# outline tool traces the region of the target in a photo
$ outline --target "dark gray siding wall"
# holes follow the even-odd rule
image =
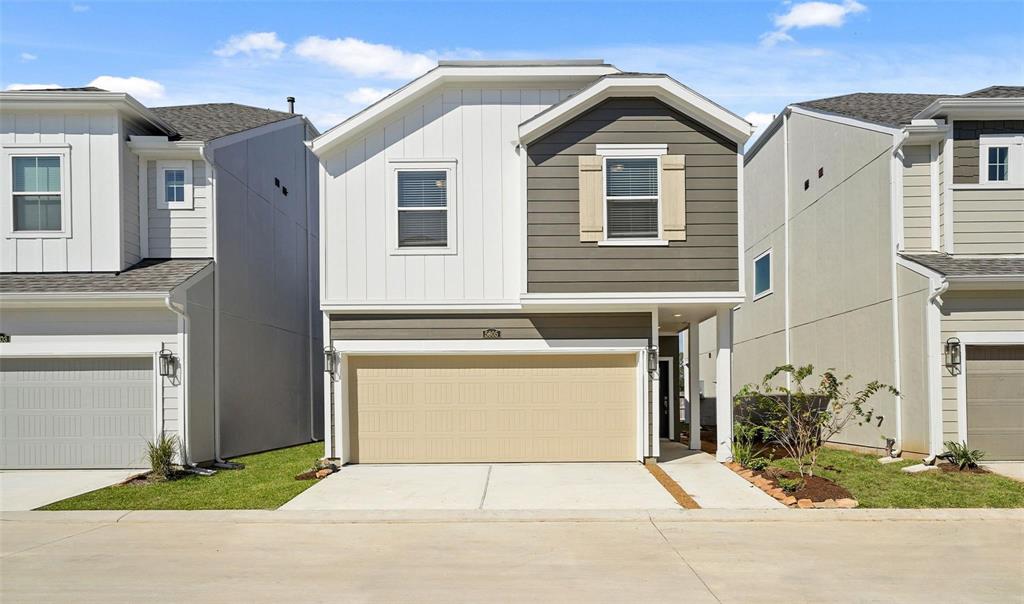
[[[709,128],[654,99],[610,99],[528,146],[528,293],[737,291],[738,287],[737,232],[737,174],[736,145]],[[600,247],[595,243],[581,243],[579,237],[578,156],[595,155],[598,143],[668,144],[668,153],[686,155],[686,207],[687,241],[675,241],[664,247]]]
[[[1024,120],[999,120],[987,121],[955,121],[953,138],[954,164],[953,183],[958,184],[979,184],[980,148],[980,136],[984,134],[1024,134]]]
[[[483,330],[496,329],[501,332],[500,339],[588,339],[651,338],[651,315],[647,313],[544,313],[540,314],[470,314],[446,315],[331,315],[331,336],[333,340],[465,340],[484,339]]]

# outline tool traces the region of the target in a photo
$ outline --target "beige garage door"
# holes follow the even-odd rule
[[[1024,460],[1024,346],[968,346],[966,367],[967,405],[967,442],[971,447],[985,451],[987,460]]]
[[[636,356],[627,355],[514,355],[354,357],[350,359],[349,391],[353,461],[365,463],[574,461],[626,461],[636,459]]]

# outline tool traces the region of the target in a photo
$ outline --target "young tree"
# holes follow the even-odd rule
[[[746,384],[734,399],[746,420],[760,426],[766,439],[782,448],[797,464],[801,477],[813,476],[821,447],[852,422],[862,425],[871,421],[874,411],[865,405],[878,391],[887,391],[899,397],[898,390],[874,380],[859,391],[851,392],[848,383],[853,376],[837,377],[832,369],[825,371],[815,387],[805,388],[804,382],[815,373],[812,365],[797,367],[788,364],[777,367],[765,376],[760,385]],[[772,386],[773,382],[782,375],[789,375],[792,386]]]

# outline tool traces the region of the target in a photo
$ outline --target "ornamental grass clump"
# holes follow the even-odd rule
[[[147,453],[150,464],[152,470],[151,475],[155,480],[167,480],[173,477],[175,473],[174,468],[174,460],[176,456],[178,448],[178,442],[176,437],[162,433],[153,441],[147,441]]]

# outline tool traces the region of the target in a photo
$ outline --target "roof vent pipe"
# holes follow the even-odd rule
[[[288,112],[294,114],[294,111],[295,97],[291,96],[288,96],[286,100],[287,100],[288,106]]]

